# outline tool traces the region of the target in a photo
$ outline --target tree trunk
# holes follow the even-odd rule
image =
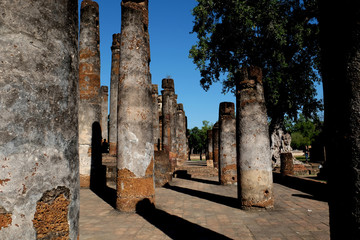
[[[360,116],[360,5],[359,1],[347,1],[340,3],[331,1],[321,0],[320,5],[321,58],[324,92],[325,114],[325,126],[326,152],[328,167],[328,175],[330,220],[330,227],[331,239],[360,239]]]

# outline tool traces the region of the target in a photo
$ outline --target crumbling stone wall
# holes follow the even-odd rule
[[[96,2],[89,0],[84,0],[81,4],[80,16],[80,31],[79,54],[79,84],[80,98],[78,118],[79,118],[79,146],[80,168],[80,181],[81,187],[90,187],[91,163],[94,159],[94,150],[92,144],[99,142],[101,145],[101,134],[94,131],[100,131],[101,113],[100,82],[100,69],[99,30],[99,7]],[[95,137],[100,137],[100,140],[93,138]],[[95,146],[95,148],[100,148],[100,146]]]
[[[0,116],[0,239],[51,239],[56,239],[78,239],[79,198],[78,119],[77,121],[78,104],[78,1],[21,1],[1,0],[0,6]],[[51,191],[65,194],[49,194]]]
[[[239,177],[238,181],[239,191],[239,199],[244,209],[245,208],[259,207],[264,208],[272,208],[274,203],[272,185],[272,168],[267,116],[262,81],[262,72],[260,68],[256,67],[249,67],[241,71],[237,77],[237,90],[236,94],[237,100],[237,129],[237,156]]]
[[[111,73],[110,90],[110,102],[109,137],[109,151],[110,155],[116,155],[117,149],[117,120],[118,88],[120,72],[120,50],[121,34],[117,34],[113,34],[113,40],[111,49],[112,53]]]
[[[151,84],[149,74],[149,62],[150,60],[148,28],[148,1],[137,1],[123,0],[121,4],[122,10],[121,28],[122,36],[120,50],[120,74],[118,98],[118,117],[117,186],[117,197],[116,208],[121,211],[128,212],[132,212],[136,210],[136,204],[144,199],[149,199],[150,202],[154,202],[155,198],[154,173],[154,156],[153,133],[153,103],[151,93]]]
[[[236,152],[236,127],[235,110],[234,103],[228,102],[221,102],[219,109],[219,177],[221,185],[229,185],[233,184],[237,182]]]

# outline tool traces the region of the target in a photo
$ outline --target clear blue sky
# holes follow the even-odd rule
[[[214,124],[217,121],[219,104],[224,101],[235,102],[235,97],[230,93],[225,95],[221,94],[222,87],[220,83],[213,84],[207,93],[200,87],[200,75],[196,67],[188,57],[191,46],[195,44],[197,39],[195,34],[189,34],[192,30],[194,17],[191,14],[192,9],[197,5],[197,0],[185,0],[181,1],[169,0],[149,0],[149,27],[151,54],[151,61],[150,70],[152,74],[152,82],[159,85],[159,94],[161,94],[161,80],[169,75],[175,80],[175,92],[178,96],[178,103],[183,103],[185,112],[188,118],[188,128],[192,128],[196,126],[201,127],[203,120],[207,120]],[[99,3],[100,13],[100,40],[101,62],[101,85],[110,86],[111,52],[112,34],[120,32],[121,22],[121,0],[95,0]],[[79,0],[79,7],[82,1]]]

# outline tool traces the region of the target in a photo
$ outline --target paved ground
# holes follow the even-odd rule
[[[80,225],[80,240],[163,239],[237,239],[245,240],[252,239],[329,239],[328,206],[326,202],[315,200],[311,195],[274,183],[275,202],[275,209],[270,211],[244,211],[237,208],[237,193],[236,186],[220,186],[210,179],[196,179],[188,180],[176,178],[167,188],[156,189],[156,209],[148,212],[141,212],[137,214],[124,214],[117,211],[90,190],[81,190]],[[111,205],[113,198],[104,197]],[[109,191],[108,197],[115,192]]]

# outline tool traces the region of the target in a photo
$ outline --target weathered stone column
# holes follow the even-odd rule
[[[101,92],[100,90],[101,98],[101,124],[102,138],[107,140],[108,142],[108,87],[106,86],[101,86]]]
[[[163,149],[166,149],[169,153],[170,160],[173,171],[176,164],[176,154],[172,146],[173,141],[172,138],[175,138],[173,129],[175,128],[175,123],[174,119],[175,119],[176,108],[174,108],[175,104],[175,99],[176,101],[174,90],[174,79],[162,79],[162,109],[163,114],[162,133],[162,137]]]
[[[177,163],[178,155],[177,157],[178,152],[177,147],[178,147],[177,136],[177,110],[178,106],[177,101],[178,95],[175,94],[171,96],[173,96],[172,105],[172,110],[171,127],[171,149],[170,160],[172,164],[172,168],[174,172],[175,170],[176,165],[177,167]]]
[[[220,123],[216,122],[213,127],[212,131],[213,147],[213,160],[214,168],[219,168],[219,124]]]
[[[158,97],[158,113],[159,119],[158,117],[159,133],[159,137],[160,135],[159,142],[159,149],[162,150],[163,150],[162,145],[163,147],[162,140],[162,124],[163,120],[162,107],[162,97],[160,94]]]
[[[121,34],[113,34],[113,40],[111,49],[112,53],[111,73],[110,90],[110,102],[109,137],[109,155],[116,155],[117,151],[117,119],[118,97],[118,90],[119,78],[120,70],[119,72],[120,62],[119,64],[120,58],[120,48]]]
[[[229,185],[233,184],[237,182],[236,154],[236,125],[235,110],[234,103],[230,102],[221,102],[219,109],[219,177],[221,185]]]
[[[208,158],[209,160],[213,160],[213,143],[212,130],[208,130],[207,133],[207,148]]]
[[[177,106],[176,127],[176,135],[177,149],[176,147],[177,153],[177,161],[176,166],[181,166],[186,162],[187,158],[187,147],[186,126],[186,122],[185,113],[183,108],[183,104],[178,104]]]
[[[0,239],[49,239],[55,236],[60,239],[78,239],[79,196],[78,121],[77,117],[78,103],[78,1],[26,1],[16,2],[9,0],[1,0],[0,6],[0,124]]]
[[[123,0],[121,4],[122,8],[121,30],[122,34],[121,44],[119,93],[118,98],[118,147],[117,168],[118,172],[117,179],[117,197],[116,208],[121,211],[128,212],[132,212],[136,210],[136,205],[144,199],[149,199],[151,203],[155,201],[154,171],[153,121],[153,105],[151,93],[151,85],[149,75],[148,26],[148,1],[128,1]]]
[[[158,107],[159,109],[158,98],[158,85],[156,84],[152,84],[152,95],[153,107],[152,111],[153,117],[153,124],[154,148],[155,150],[160,151],[160,138],[159,119],[159,114]]]
[[[80,183],[81,187],[90,187],[90,182],[91,168],[101,163],[101,159],[97,158],[101,157],[101,137],[101,129],[100,125],[101,117],[100,80],[100,62],[99,39],[99,8],[97,3],[90,0],[84,0],[81,5],[80,33],[79,52],[80,59],[79,68],[79,88],[80,92],[79,115],[79,147],[80,169]]]
[[[274,203],[272,187],[273,183],[272,178],[272,174],[271,157],[267,117],[262,81],[262,73],[260,68],[256,67],[250,67],[241,71],[237,80],[237,146],[239,174],[238,178],[238,195],[243,208],[261,207],[262,208],[272,208]]]

